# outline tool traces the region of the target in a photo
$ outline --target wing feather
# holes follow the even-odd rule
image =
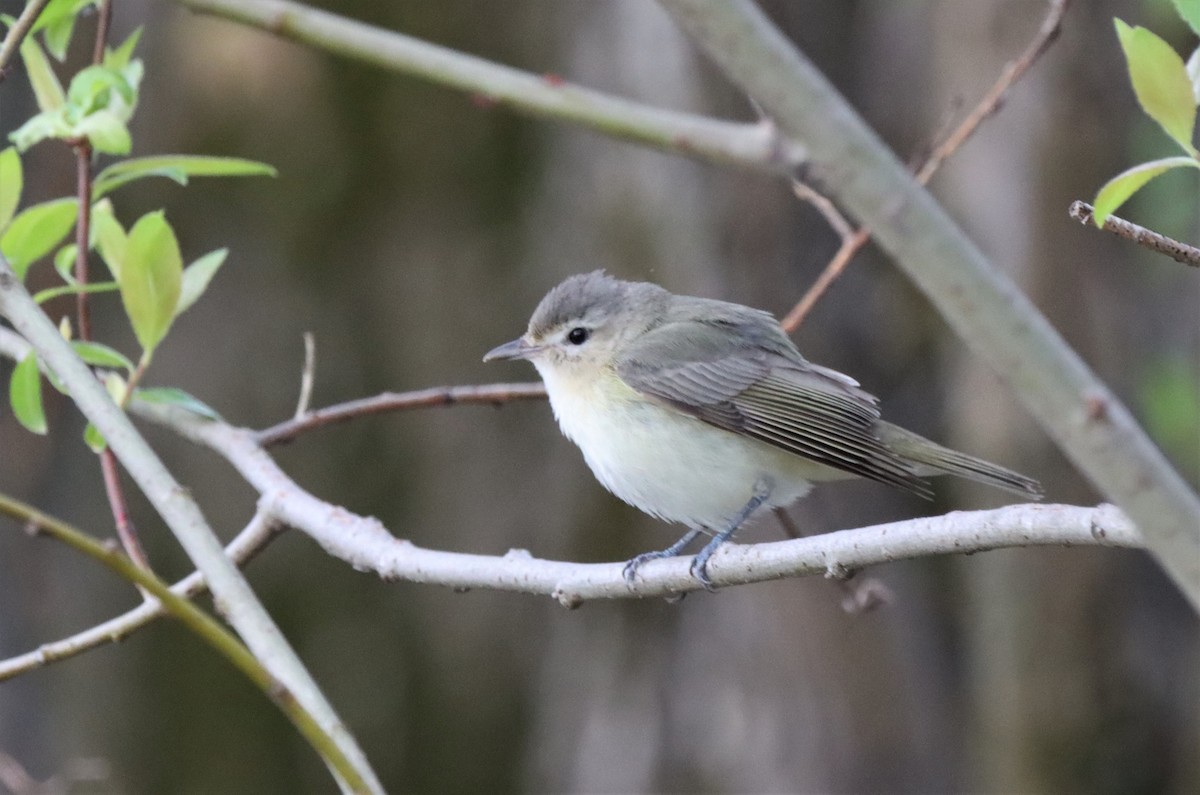
[[[910,465],[878,437],[879,412],[874,397],[859,388],[855,380],[805,361],[769,315],[719,302],[706,302],[708,312],[694,312],[705,317],[671,316],[629,345],[615,363],[618,375],[633,389],[720,428],[748,436],[819,463],[928,496],[928,485],[912,471]]]

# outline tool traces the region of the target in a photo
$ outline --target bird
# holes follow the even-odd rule
[[[633,588],[639,567],[652,560],[678,555],[702,533],[711,537],[693,558],[689,572],[706,589],[713,590],[708,561],[751,518],[769,509],[786,507],[807,494],[815,484],[861,477],[931,498],[928,476],[950,474],[1038,500],[1043,495],[1039,482],[1022,474],[943,446],[882,419],[877,399],[850,376],[806,360],[771,313],[731,302],[674,294],[654,283],[626,281],[595,271],[568,277],[546,294],[534,311],[523,336],[488,351],[483,360],[529,360],[542,378],[561,433],[578,446],[595,478],[613,495],[658,519],[687,526],[687,532],[668,548],[638,555],[627,562],[622,575]]]

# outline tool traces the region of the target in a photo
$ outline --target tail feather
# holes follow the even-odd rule
[[[948,474],[981,483],[1037,500],[1043,497],[1043,489],[1038,481],[981,459],[946,448],[916,434],[889,423],[880,422],[877,427],[881,440],[903,458],[917,466],[917,475]]]

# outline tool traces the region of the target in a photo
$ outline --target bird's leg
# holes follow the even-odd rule
[[[714,587],[708,575],[707,570],[708,561],[717,549],[729,540],[744,522],[763,504],[770,494],[770,484],[763,479],[756,484],[754,494],[733,520],[727,529],[716,535],[697,553],[690,567],[691,574],[709,591],[713,591]]]
[[[638,568],[649,561],[678,555],[701,531],[699,528],[693,528],[677,541],[664,550],[649,552],[638,555],[627,562],[623,570],[623,576],[628,585],[632,586],[634,582]]]

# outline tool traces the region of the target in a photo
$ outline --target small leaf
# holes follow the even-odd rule
[[[180,296],[182,273],[182,259],[175,235],[161,210],[142,216],[129,232],[124,261],[121,265],[119,280],[123,302],[138,340],[146,354],[151,353],[161,341],[171,325]]]
[[[63,280],[69,284],[75,284],[74,271],[74,267],[77,256],[77,246],[73,243],[69,243],[58,250],[54,257],[54,265],[55,269]]]
[[[189,177],[212,176],[276,176],[277,172],[274,168],[261,162],[237,158],[177,155],[166,155],[128,159],[114,164],[102,170],[95,180],[94,195],[99,197],[132,180],[153,176],[168,177],[185,186]]]
[[[106,199],[93,205],[91,221],[91,244],[99,253],[112,274],[118,280],[127,245],[127,234],[119,221],[115,218],[111,202]]]
[[[107,442],[93,424],[89,422],[86,427],[83,437],[85,443],[94,453],[99,454],[103,452],[107,447]]]
[[[29,35],[22,44],[20,50],[40,110],[44,112],[56,110],[64,105],[66,100],[65,93],[41,47],[33,37]]]
[[[72,129],[77,137],[86,137],[96,152],[104,154],[119,155],[128,154],[132,147],[131,137],[127,127],[116,115],[106,110],[100,110],[87,116]]]
[[[12,219],[18,205],[23,186],[23,175],[21,161],[19,155],[14,147],[9,147],[0,152],[0,232],[6,227]]]
[[[132,54],[140,39],[143,28],[138,26],[121,45],[114,49],[107,49],[103,62],[105,66],[115,69],[122,69],[129,64]]]
[[[46,435],[48,428],[43,408],[39,369],[36,355],[30,352],[14,368],[10,382],[10,400],[14,414],[21,425],[31,432],[40,435]]]
[[[77,17],[73,15],[68,15],[57,21],[45,26],[44,38],[47,49],[54,58],[61,62],[65,60],[66,52],[71,39]]]
[[[1175,7],[1181,18],[1185,20],[1192,29],[1195,34],[1200,35],[1200,0],[1173,0]]]
[[[1200,46],[1190,56],[1185,68],[1192,85],[1193,95],[1197,103],[1200,104]]]
[[[25,274],[32,263],[48,253],[61,242],[74,226],[77,204],[74,198],[56,200],[31,206],[16,216],[0,237],[0,252],[8,259],[19,279],[23,280]]]
[[[69,317],[64,315],[60,320],[58,327],[59,334],[65,340],[70,341],[73,335],[73,331]]]
[[[208,286],[211,280],[224,261],[228,253],[228,249],[222,248],[211,252],[199,258],[185,269],[183,274],[180,297],[175,316],[181,314],[193,305],[201,296]]]
[[[98,5],[99,0],[50,0],[34,23],[30,31],[32,33],[51,27],[61,22],[65,19],[76,17],[82,9],[89,5]]]
[[[179,407],[206,418],[221,421],[220,415],[214,410],[196,398],[181,389],[173,387],[152,388],[134,389],[134,395],[135,399],[154,405],[171,405]]]
[[[1196,153],[1192,140],[1197,108],[1197,101],[1182,58],[1172,47],[1152,32],[1142,27],[1132,28],[1118,18],[1115,23],[1119,39],[1125,54],[1132,83],[1139,102],[1145,112],[1190,155]]]
[[[109,346],[92,341],[74,341],[72,346],[78,356],[89,365],[112,369],[124,369],[131,372],[136,368],[132,362],[122,354]]]
[[[1183,167],[1200,168],[1200,162],[1193,158],[1178,156],[1144,163],[1129,169],[1110,180],[1098,192],[1094,202],[1094,221],[1097,226],[1102,227],[1107,218],[1131,196],[1152,179],[1171,169]]]

